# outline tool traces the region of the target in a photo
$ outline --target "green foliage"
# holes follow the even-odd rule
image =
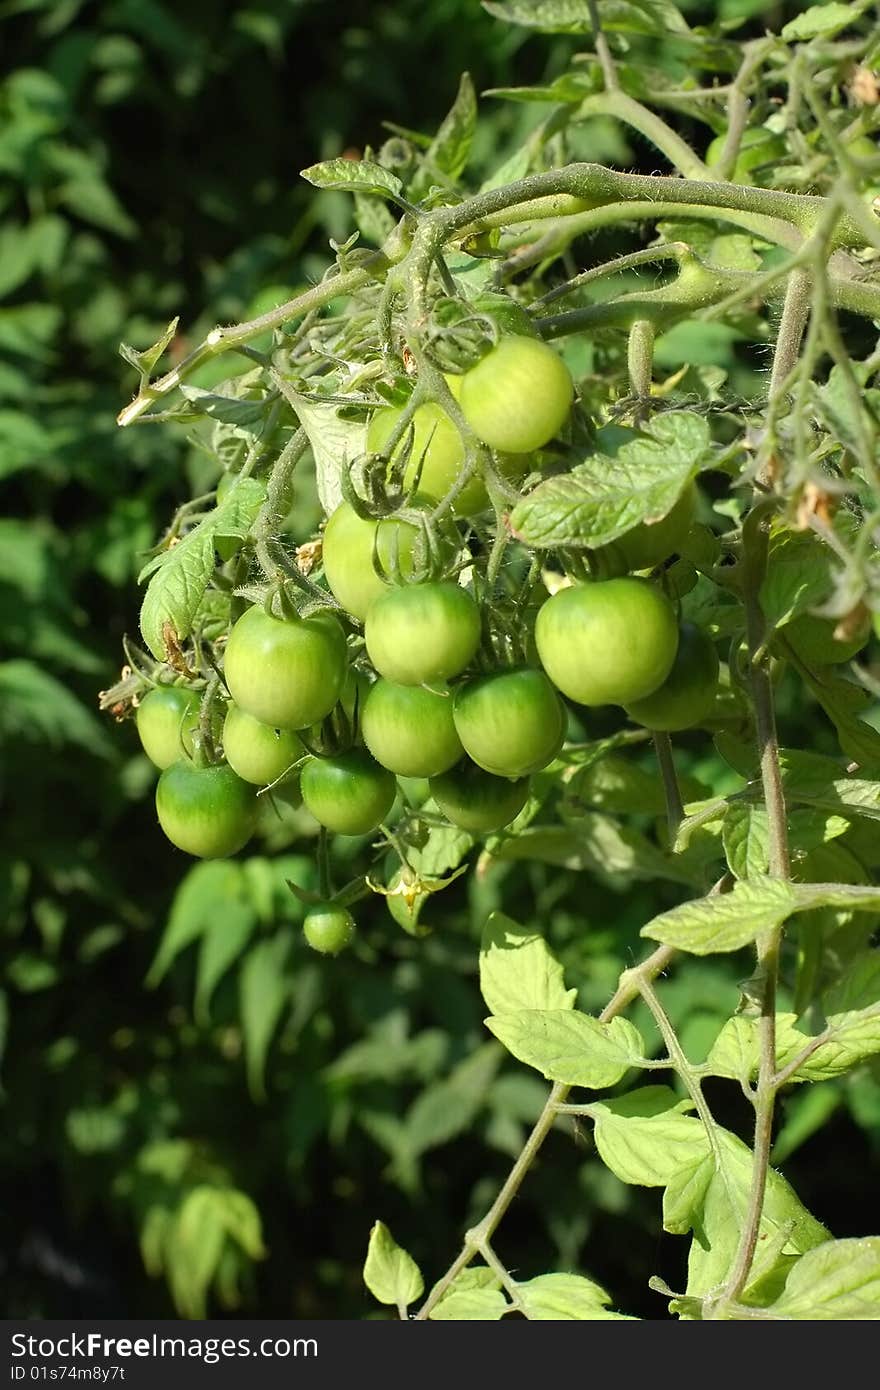
[[[402,26],[397,5],[373,5],[369,45],[358,6],[278,8],[35,4],[11,7],[10,70],[0,89],[0,477],[8,505],[0,533],[0,769],[11,811],[0,871],[6,935],[0,1013],[6,1115],[0,1155],[14,1224],[35,1183],[49,1189],[47,1246],[73,1246],[87,1286],[139,1245],[125,1311],[365,1316],[365,1292],[407,1317],[457,1229],[468,1229],[463,1253],[414,1314],[435,1319],[877,1318],[877,1242],[826,1181],[825,1134],[870,1147],[880,1113],[877,927],[878,689],[873,650],[832,668],[798,653],[792,622],[819,617],[856,649],[877,604],[876,106],[856,94],[877,54],[863,6],[815,5],[768,37],[749,0],[684,15],[667,0],[520,0],[483,6],[443,0]],[[334,606],[320,567],[320,524],[343,500],[367,520],[398,514],[419,531],[417,580],[447,578],[468,587],[482,612],[481,650],[462,677],[535,661],[534,619],[549,591],[588,580],[598,550],[664,518],[699,476],[699,519],[674,555],[643,567],[683,617],[708,633],[722,664],[719,689],[699,729],[656,740],[617,709],[566,705],[567,737],[511,824],[483,839],[447,824],[428,787],[408,780],[371,836],[326,837],[300,803],[296,770],[260,792],[256,849],[189,867],[158,842],[152,774],[129,727],[100,724],[93,701],[124,722],[153,684],[174,679],[204,702],[194,757],[211,762],[220,750],[227,632],[250,603],[290,618]],[[574,408],[534,454],[514,461],[487,448],[458,407],[462,380],[498,330],[555,343],[578,391]],[[461,437],[462,466],[448,497],[421,506],[413,413],[428,401]],[[311,756],[342,753],[356,734],[369,666],[359,623],[341,613],[352,669],[328,719],[301,734]],[[309,908],[328,901],[358,921],[353,943],[337,960],[310,951],[301,926]],[[15,1266],[12,1313],[68,1313],[45,1268],[32,1280],[24,1255]],[[687,1241],[687,1272],[645,1293],[661,1229]],[[495,1254],[494,1231],[515,1197],[529,1218],[509,1243],[516,1278]],[[366,453],[368,419],[390,403],[398,413],[385,456]],[[111,686],[115,647],[136,608],[140,575],[143,650],[126,640],[123,677]],[[751,119],[740,149],[725,139],[732,83]],[[592,1138],[532,1162],[548,1135],[569,1123]],[[329,93],[308,43],[342,74]],[[399,581],[396,546],[373,566]],[[489,505],[456,508],[466,488]],[[369,146],[390,112],[390,138]]]

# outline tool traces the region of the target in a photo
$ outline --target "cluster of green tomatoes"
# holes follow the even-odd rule
[[[521,641],[512,648],[493,640],[493,594],[474,580],[483,561],[461,534],[441,569],[419,574],[413,564],[420,530],[407,518],[365,516],[344,500],[328,519],[322,538],[322,568],[328,603],[302,617],[287,605],[253,604],[238,618],[216,656],[222,655],[223,684],[209,714],[212,737],[203,739],[206,713],[194,688],[158,684],[138,704],[137,723],[144,750],[162,771],[155,796],[159,822],[172,844],[197,857],[231,856],[245,845],[255,829],[259,791],[292,792],[327,834],[369,836],[392,818],[401,779],[426,779],[429,813],[478,837],[508,828],[529,801],[530,779],[560,755],[569,722],[568,700],[581,707],[620,705],[632,720],[653,731],[675,732],[705,721],[716,699],[719,663],[714,641],[696,626],[680,622],[673,602],[651,573],[676,552],[693,525],[696,497],[691,485],[663,520],[637,526],[596,556],[592,579],[573,581],[559,573],[520,611]],[[538,339],[507,334],[465,374],[448,379],[466,422],[510,478],[527,473],[529,457],[556,437],[567,421],[574,395],[569,370],[553,349]],[[465,457],[459,429],[437,403],[420,404],[410,425],[408,470],[417,468],[418,498],[433,504],[451,488]],[[306,913],[306,937],[316,949],[335,953],[350,941],[354,925],[346,905],[329,895]],[[490,503],[482,477],[474,476],[454,500],[454,527],[485,511]],[[400,416],[395,406],[376,409],[368,428],[367,449],[380,455]]]

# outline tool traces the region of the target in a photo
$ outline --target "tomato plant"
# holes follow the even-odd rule
[[[351,944],[355,934],[355,922],[351,913],[345,908],[331,902],[312,907],[303,918],[303,934],[309,946],[319,953],[335,956]]]
[[[272,865],[308,853],[315,882],[284,872],[310,944],[330,955],[349,940],[356,901],[361,947],[344,965],[356,1040],[341,1045],[331,974],[314,961],[295,987],[284,935],[242,950],[241,1012],[250,1019],[277,983],[279,1016],[297,994],[281,1059],[296,1047],[297,1107],[334,1110],[328,1127],[383,1149],[380,1171],[404,1193],[440,1190],[421,1172],[433,1146],[483,1130],[513,1166],[425,1298],[416,1262],[375,1223],[363,1277],[380,1302],[418,1317],[618,1318],[591,1272],[617,1248],[598,1224],[625,1209],[656,1252],[662,1228],[691,1246],[651,1283],[687,1321],[860,1317],[880,1273],[880,1245],[834,1239],[776,1170],[827,1115],[876,1113],[877,913],[878,677],[871,650],[851,665],[880,609],[880,477],[877,466],[880,292],[869,142],[880,128],[876,41],[864,6],[813,6],[774,34],[736,35],[736,18],[696,28],[665,4],[626,15],[520,0],[488,7],[513,24],[567,34],[583,51],[547,86],[501,94],[550,107],[502,162],[482,154],[476,96],[467,78],[434,139],[396,123],[392,139],[357,158],[325,159],[304,174],[316,187],[354,194],[352,233],[294,300],[254,322],[212,330],[162,376],[153,372],[175,333],[126,358],[142,379],[121,421],[184,419],[197,436],[209,485],[181,504],[144,568],[143,651],[128,641],[126,674],[105,700],[118,716],[149,687],[188,680],[226,720],[229,759],[268,754],[260,779],[305,748],[300,807],[260,820],[260,858],[235,883],[259,886],[262,938]],[[560,1271],[546,1276],[503,1266],[494,1236],[548,1134],[573,1113],[595,1129],[590,1148],[572,1158],[565,1208],[552,1223]],[[195,854],[224,852],[211,787],[222,780],[249,809],[255,794],[218,763],[207,717],[194,764],[176,762],[160,778],[160,804],[179,783],[205,793],[168,833]],[[229,350],[235,361],[207,392],[185,387]],[[654,1206],[609,1194],[608,1180],[665,1194]],[[632,172],[626,130],[653,146],[647,172]],[[215,944],[199,964],[198,1007],[216,964]],[[436,1023],[467,1016],[452,1047]],[[393,1092],[431,1074],[423,1096]],[[217,508],[213,479],[236,474]]]
[[[688,622],[681,626],[675,659],[667,678],[656,690],[639,700],[626,704],[629,717],[651,729],[668,732],[686,729],[702,722],[712,710],[716,697],[719,663],[715,647],[708,635]]]
[[[168,767],[160,775],[156,790],[156,809],[161,828],[173,845],[194,856],[207,859],[222,858],[236,853],[249,841],[255,829],[257,805],[255,791],[226,764],[199,765],[182,758]]]
[[[193,754],[193,733],[198,724],[200,702],[195,692],[176,686],[160,686],[147,691],[137,708],[137,729],[144,751],[157,768],[164,769],[183,756]]]
[[[376,762],[363,748],[353,748],[349,751],[330,757],[313,757],[303,765],[300,782],[303,804],[320,824],[333,832],[345,835],[362,835],[373,831],[387,816],[396,795],[396,783],[392,774]]]
[[[454,704],[455,728],[466,752],[479,767],[500,777],[522,778],[545,767],[561,750],[567,720],[561,700],[544,673],[527,667],[493,673],[462,685],[457,689]]]
[[[230,702],[225,717],[222,736],[224,756],[235,772],[245,781],[260,786],[265,786],[279,778],[304,756],[305,750],[301,740],[293,731],[274,728],[261,723]]]
[[[277,619],[255,604],[238,620],[231,632],[225,649],[224,676],[235,704],[262,724],[283,729],[302,729],[324,718],[338,701],[346,674],[346,648],[344,632],[333,614],[321,612],[308,619]]]
[[[513,778],[493,775],[467,759],[463,759],[454,768],[430,779],[430,793],[439,808],[451,823],[467,831],[481,835],[496,831],[509,824],[520,812],[528,799],[529,789],[529,777]]]
[[[552,682],[568,697],[584,705],[629,704],[655,692],[672,670],[678,642],[678,629],[672,605],[657,587],[640,579],[618,578],[562,589],[543,605],[537,616],[535,636],[539,657]]]
[[[516,335],[506,335],[464,376],[460,388],[461,408],[468,422],[482,441],[493,448],[513,454],[524,454],[542,448],[559,432],[568,417],[573,397],[573,383],[567,367],[553,349],[538,339]]]
[[[457,583],[445,581],[409,585],[392,589],[375,600],[367,614],[365,633],[367,651],[374,668],[389,680],[402,685],[419,685],[446,681],[462,672],[476,654],[481,634],[480,612],[472,596]]]
[[[462,756],[463,750],[453,717],[452,694],[416,686],[407,686],[380,679],[371,687],[363,708],[361,730],[364,741],[372,755],[381,765],[402,776],[426,778],[446,771]]]

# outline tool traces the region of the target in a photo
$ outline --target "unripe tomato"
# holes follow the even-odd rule
[[[306,619],[276,619],[259,606],[252,606],[234,625],[226,647],[224,674],[233,702],[262,724],[281,729],[302,729],[324,718],[334,706],[343,687],[347,666],[345,634],[336,618],[331,613],[319,613]]]
[[[396,774],[408,777],[428,777],[444,772],[461,758],[463,749],[453,721],[453,696],[417,686],[406,686],[379,679],[370,690],[362,712],[361,731],[366,746],[379,763]]]
[[[435,502],[445,497],[458,477],[465,459],[465,448],[457,427],[440,405],[434,402],[427,402],[415,410],[411,423],[413,431],[411,455],[404,475],[405,485],[410,486],[419,472],[419,494]],[[484,484],[480,476],[473,476],[454,500],[453,514],[464,518],[477,515],[489,507],[489,498]],[[401,411],[393,407],[384,407],[375,412],[368,427],[367,448],[370,452],[382,452],[400,416]],[[499,472],[510,482],[518,483],[528,470],[528,458],[506,453],[498,461]],[[458,394],[462,377],[447,377],[454,395]],[[400,453],[404,440],[394,452]]]
[[[143,697],[137,709],[136,720],[138,734],[144,751],[157,768],[165,769],[186,754],[191,755],[193,751],[193,731],[198,727],[200,700],[196,693],[179,686],[160,686],[152,689]]]
[[[323,954],[337,955],[352,942],[355,932],[355,923],[350,911],[332,902],[310,908],[303,919],[303,932],[309,947]]]
[[[459,674],[473,658],[480,644],[481,626],[479,609],[470,594],[454,581],[440,581],[396,587],[376,599],[369,610],[365,625],[365,638],[368,655],[377,672],[393,682],[404,685],[434,684],[443,682]]]
[[[342,502],[331,515],[324,530],[322,552],[324,573],[331,592],[344,609],[362,622],[373,600],[388,589],[388,585],[376,572],[372,563],[376,535],[378,531],[378,556],[383,568],[390,571],[395,548],[401,574],[407,578],[413,571],[413,551],[418,534],[416,527],[406,522],[394,519],[371,520],[360,518],[348,502]]]
[[[305,749],[297,734],[290,730],[279,730],[261,723],[234,704],[229,704],[223,727],[223,749],[227,762],[244,781],[260,786],[272,783],[304,755]]]
[[[551,681],[568,697],[584,705],[629,704],[654,692],[670,674],[678,645],[678,627],[673,607],[662,592],[646,580],[626,577],[573,586],[559,590],[539,609],[535,634],[538,655]]]
[[[393,775],[377,763],[365,749],[353,748],[346,752],[330,758],[313,757],[302,768],[300,784],[303,803],[318,822],[335,833],[350,835],[367,834],[376,828],[385,818],[395,799],[396,783]]]
[[[781,629],[795,653],[806,666],[811,667],[844,663],[853,659],[865,646],[871,632],[871,620],[868,614],[852,635],[841,641],[834,636],[837,620],[806,613],[798,616]]]
[[[490,447],[512,454],[530,453],[543,447],[557,434],[568,417],[574,393],[571,376],[564,362],[553,349],[539,339],[512,335],[503,337],[484,357],[462,377],[460,400],[463,413],[477,436]]]
[[[610,577],[632,571],[654,568],[679,550],[690,531],[695,518],[697,499],[696,487],[692,482],[684,490],[678,500],[666,516],[653,524],[640,523],[622,536],[595,552],[597,567],[602,575]]]
[[[542,671],[524,668],[496,672],[469,682],[456,691],[454,702],[455,726],[464,749],[479,768],[503,778],[522,778],[545,767],[558,753],[563,743],[566,724],[565,711],[556,691]]]
[[[432,797],[442,812],[451,823],[471,833],[482,834],[498,830],[516,817],[524,806],[529,794],[529,780],[527,776],[517,780],[494,776],[466,759],[451,770],[430,779],[429,784]]]
[[[256,824],[257,804],[255,788],[245,782],[226,764],[214,764],[201,767],[183,758],[165,769],[159,779],[156,791],[156,808],[161,828],[174,845],[192,855],[202,858],[221,858],[237,853],[250,838]]]
[[[714,705],[717,686],[719,663],[715,647],[707,635],[691,623],[681,625],[675,661],[665,681],[651,694],[626,706],[628,715],[636,722],[655,731],[673,732],[689,728],[704,720]]]

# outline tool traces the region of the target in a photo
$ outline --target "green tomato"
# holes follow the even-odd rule
[[[260,786],[265,786],[275,781],[305,754],[305,749],[297,734],[290,730],[280,730],[263,724],[235,705],[229,704],[223,727],[223,752],[230,766],[244,781]]]
[[[198,727],[200,699],[196,693],[179,686],[159,686],[150,690],[142,699],[137,709],[136,720],[138,734],[145,753],[158,769],[165,769],[186,754],[191,756],[193,751],[193,731]]]
[[[365,638],[368,655],[377,672],[391,681],[403,685],[439,684],[459,674],[472,661],[480,644],[481,628],[480,612],[472,596],[454,581],[439,581],[393,588],[375,600],[369,610],[365,625]]]
[[[480,768],[501,778],[522,778],[545,767],[559,752],[565,736],[566,716],[561,700],[545,674],[538,670],[522,668],[497,672],[474,680],[458,688],[454,701],[455,727],[465,751]]]
[[[457,427],[438,403],[427,402],[416,409],[411,422],[413,431],[411,456],[404,474],[404,484],[411,486],[419,474],[419,494],[435,502],[445,497],[458,477],[465,459],[465,448]],[[475,516],[489,508],[489,499],[483,480],[473,475],[453,503],[453,514],[460,517]],[[367,432],[367,450],[381,454],[402,412],[393,407],[384,407],[374,413]],[[516,454],[504,454],[497,460],[501,476],[513,484],[520,482],[528,470],[529,458]],[[458,394],[462,377],[446,377],[454,396]],[[395,451],[395,457],[404,445],[402,440]]]
[[[515,780],[492,775],[466,759],[451,770],[430,779],[429,784],[431,794],[438,807],[452,824],[472,833],[483,834],[495,831],[510,823],[520,813],[529,795],[529,778],[525,777]]]
[[[871,630],[871,621],[868,614],[852,635],[844,640],[837,640],[834,635],[837,620],[806,613],[798,616],[780,630],[805,666],[812,667],[845,663],[853,659],[867,643]]]
[[[651,694],[626,706],[628,715],[637,723],[656,731],[675,732],[700,724],[707,716],[714,705],[718,679],[719,663],[715,647],[708,635],[690,623],[683,623],[680,629],[678,647],[672,668],[664,683]]]
[[[462,757],[463,749],[453,721],[453,696],[417,686],[405,686],[381,678],[370,689],[362,711],[361,732],[366,746],[381,765],[398,775],[409,777],[429,777],[446,771]]]
[[[395,799],[396,783],[393,775],[377,763],[364,749],[355,748],[330,758],[311,758],[303,767],[300,782],[303,804],[319,823],[336,834],[359,835],[370,833],[385,819]]]
[[[257,802],[255,789],[245,782],[225,763],[200,767],[184,758],[165,769],[159,779],[156,791],[156,807],[160,825],[169,840],[177,847],[199,858],[221,858],[234,854],[248,842],[256,826]]]
[[[372,564],[375,545],[382,568],[390,572],[395,549],[401,574],[408,578],[413,569],[413,551],[418,534],[416,527],[396,519],[370,520],[361,518],[346,501],[331,514],[324,531],[322,550],[324,574],[331,592],[344,609],[362,622],[373,600],[388,590],[389,586],[376,572]]]
[[[337,619],[331,613],[319,613],[306,619],[276,619],[259,606],[252,606],[235,624],[227,642],[224,666],[225,680],[234,703],[261,723],[277,729],[302,729],[323,719],[334,706],[342,690],[347,668],[346,637]]]
[[[695,520],[697,501],[696,487],[692,482],[685,489],[670,511],[660,520],[652,524],[640,523],[614,541],[596,551],[594,556],[601,577],[611,577],[638,570],[652,569],[680,550]]]
[[[303,919],[303,932],[308,945],[317,952],[336,956],[352,942],[355,934],[355,923],[351,913],[339,905],[331,902],[310,908]]]
[[[506,335],[473,367],[462,378],[460,400],[462,411],[477,436],[492,448],[511,454],[527,454],[543,447],[559,432],[569,415],[574,393],[571,376],[564,362],[552,348],[539,339]]]
[[[587,706],[610,704],[628,705],[651,694],[665,681],[673,666],[678,643],[678,627],[673,607],[662,592],[646,580],[626,577],[573,586],[559,590],[538,611],[535,636],[538,655],[551,681],[568,697]]]

